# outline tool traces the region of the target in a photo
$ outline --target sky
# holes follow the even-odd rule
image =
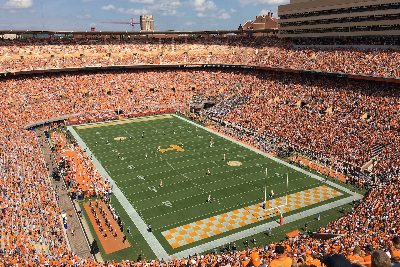
[[[239,25],[255,19],[258,15],[266,15],[269,11],[273,12],[273,16],[277,18],[277,9],[279,5],[288,4],[290,0],[0,0],[0,30],[42,30],[61,31],[65,30],[82,31],[90,31],[90,27],[95,27],[97,31],[131,31],[132,27],[128,24],[106,24],[100,22],[130,22],[132,17],[138,23],[141,15],[153,15],[155,24],[155,30],[195,31],[200,30],[230,30],[237,29]],[[140,30],[140,25],[135,25],[135,31]]]

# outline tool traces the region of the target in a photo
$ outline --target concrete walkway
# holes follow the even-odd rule
[[[74,206],[75,204],[76,210],[80,210],[78,203],[73,203],[67,193],[67,191],[64,187],[63,188],[64,184],[63,180],[57,181],[50,179],[55,191],[59,197],[59,201],[58,203],[60,208],[61,214],[67,214],[67,227],[68,225],[67,233],[63,232],[67,240],[67,247],[73,251],[75,255],[76,255],[83,259],[92,258],[94,257],[90,252],[90,246],[86,239],[82,228],[77,214],[74,211],[71,217],[68,215],[70,210],[75,211]],[[45,160],[47,162],[49,169],[50,174],[53,169],[57,166],[56,157],[52,152],[48,142],[46,140],[43,144],[42,148]],[[44,135],[43,129],[37,129],[37,135],[43,137]],[[85,231],[88,235],[89,239],[94,240],[90,233],[89,228],[86,228]],[[102,261],[100,254],[96,254],[96,259],[101,262]],[[71,229],[74,229],[75,233],[75,237],[71,235]],[[82,220],[83,225],[85,225],[85,221],[83,217]]]

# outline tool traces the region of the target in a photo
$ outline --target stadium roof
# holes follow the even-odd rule
[[[151,35],[164,34],[166,35],[171,34],[186,35],[193,34],[191,35],[205,34],[209,35],[232,34],[255,33],[269,33],[273,32],[276,33],[279,29],[249,29],[245,30],[225,30],[203,31],[42,31],[20,30],[0,30],[0,35],[7,34],[15,34],[19,35],[24,34],[46,34],[51,35],[60,34],[71,35],[69,34],[86,35]]]

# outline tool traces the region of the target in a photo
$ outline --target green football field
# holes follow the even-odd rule
[[[140,253],[145,259],[153,258],[186,257],[195,253],[204,253],[219,249],[229,243],[236,243],[239,249],[244,249],[243,241],[255,238],[258,246],[284,239],[286,233],[295,230],[304,231],[304,223],[309,224],[309,230],[321,226],[341,216],[338,207],[351,208],[347,204],[361,195],[354,194],[340,182],[330,180],[326,183],[314,173],[304,170],[245,146],[178,115],[166,114],[140,118],[103,122],[74,126],[69,129],[81,146],[87,149],[87,153],[93,157],[93,162],[102,175],[110,179],[114,192],[112,203],[118,215],[123,219],[125,229],[131,225],[131,234],[126,233],[130,247],[107,255],[100,247],[103,259],[122,260],[136,258]],[[268,172],[267,185],[267,204],[265,209],[259,205],[264,201],[265,193],[266,167]],[[279,225],[280,213],[284,214],[284,226]],[[152,232],[147,231],[147,224],[151,224]],[[287,173],[289,169],[289,184],[287,189]],[[210,194],[212,203],[206,203]],[[271,227],[272,237],[267,234]],[[270,196],[271,190],[275,191],[274,196]],[[316,220],[319,213],[322,220]],[[91,226],[92,236],[96,234]]]

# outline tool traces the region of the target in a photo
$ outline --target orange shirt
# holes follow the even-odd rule
[[[364,260],[364,258],[360,256],[351,255],[346,258],[351,262],[357,262],[355,261],[363,262]]]
[[[363,258],[364,262],[370,262],[371,260],[371,255],[368,255]]]
[[[391,251],[391,258],[398,257],[400,257],[400,249],[395,249]]]
[[[306,263],[309,265],[314,265],[318,267],[322,266],[321,262],[319,262],[321,261],[317,259],[313,259],[308,262]]]
[[[270,263],[269,267],[291,267],[292,261],[292,259],[288,257],[284,256],[279,256],[270,262]]]

